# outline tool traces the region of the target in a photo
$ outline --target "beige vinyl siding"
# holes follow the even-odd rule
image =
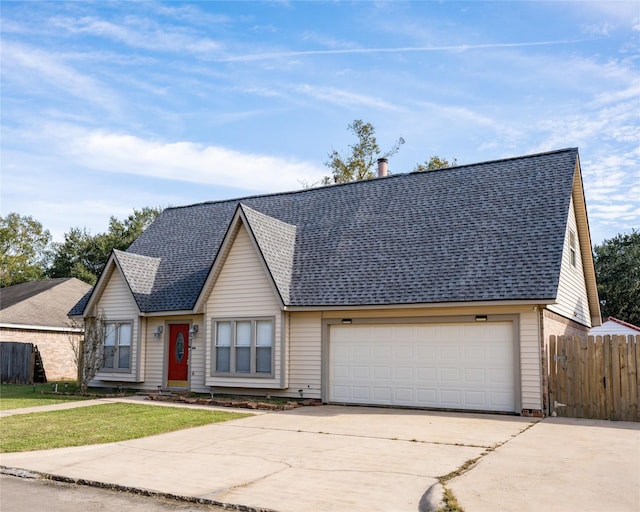
[[[206,345],[207,349],[205,382],[207,386],[259,388],[265,389],[286,387],[286,377],[283,373],[282,358],[283,354],[281,309],[275,295],[275,291],[267,274],[263,263],[244,226],[241,226],[206,303]],[[273,317],[275,331],[273,343],[273,378],[256,377],[212,376],[213,337],[212,324],[214,319],[256,318],[254,317]]]
[[[198,325],[199,331],[194,339],[189,342],[189,390],[196,392],[209,392],[209,388],[204,385],[205,369],[205,333],[203,316],[168,316],[166,317],[148,317],[142,319],[143,325],[146,324],[146,328],[143,327],[143,344],[146,354],[146,364],[144,374],[144,389],[156,390],[158,386],[165,387],[167,375],[167,362],[166,355],[169,343],[169,324],[181,324]],[[160,337],[154,337],[154,330],[161,325],[164,331]]]
[[[289,359],[289,387],[292,392],[291,396],[299,396],[298,390],[302,390],[304,398],[321,398],[321,381],[322,363],[321,354],[322,316],[320,312],[297,312],[289,314],[289,336],[290,340]]]
[[[569,215],[565,237],[560,278],[557,297],[557,303],[549,306],[548,309],[564,317],[578,322],[588,327],[591,327],[591,318],[586,287],[582,258],[580,249],[574,204],[572,199],[570,204]],[[571,231],[575,234],[575,267],[571,263],[570,236]]]
[[[542,379],[541,358],[542,354],[541,350],[540,339],[539,312],[531,308],[528,310],[520,313],[520,362],[521,384],[521,404],[523,409],[542,410]]]
[[[144,365],[144,353],[140,349],[141,334],[137,306],[126,283],[119,270],[115,269],[111,274],[100,298],[96,305],[96,309],[103,312],[108,322],[123,322],[128,321],[132,322],[132,331],[130,372],[109,372],[99,371],[95,379],[91,384],[99,385],[98,381],[124,382],[128,383],[139,382],[143,379],[141,370]]]

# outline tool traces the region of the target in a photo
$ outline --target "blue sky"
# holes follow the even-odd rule
[[[640,226],[640,4],[636,2],[108,2],[1,2],[1,212],[35,216],[59,242],[71,227],[87,227],[93,234],[107,230],[109,216],[124,218],[135,208],[176,205],[296,189],[329,173],[324,164],[332,148],[343,150],[354,140],[346,126],[357,118],[374,124],[381,149],[389,149],[400,135],[406,142],[388,164],[392,173],[406,172],[435,154],[464,164],[575,146],[579,147],[592,239],[595,244]]]

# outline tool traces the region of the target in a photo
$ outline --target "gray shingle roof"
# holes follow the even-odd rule
[[[47,280],[28,282],[0,289],[0,323],[41,326],[63,328],[69,327],[69,319],[67,315],[69,308],[75,304],[91,289],[90,285],[75,278],[59,278]]]
[[[128,285],[140,310],[146,311],[153,292],[154,285],[160,264],[160,258],[155,258],[128,252],[113,250],[114,256],[118,262]]]
[[[152,284],[150,269],[136,271],[136,288],[152,291],[138,301],[142,312],[188,310],[194,306],[238,206],[242,208],[286,306],[346,306],[508,300],[548,300],[556,297],[575,166],[579,151],[573,148],[528,156],[299,191],[242,198],[166,209],[126,252],[148,257],[157,263]]]
[[[241,204],[240,207],[245,215],[251,231],[257,243],[282,299],[284,304],[290,304],[290,291],[292,282],[295,251],[295,246],[297,229],[295,225],[285,223],[275,218],[268,216]]]

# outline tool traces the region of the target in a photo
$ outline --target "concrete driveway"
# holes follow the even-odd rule
[[[466,512],[493,512],[497,510],[527,512],[543,511],[548,512],[635,512],[640,511],[640,423],[564,418],[547,418],[484,457],[469,471],[447,483]]]
[[[1,455],[0,465],[50,474],[250,507],[259,510],[333,512],[345,511],[392,512],[428,510],[432,504],[430,489],[438,489],[438,478],[456,471],[468,461],[481,457],[468,471],[447,483],[466,512],[491,510],[518,511],[635,511],[640,510],[640,424],[634,423],[548,418],[542,421],[518,417],[354,407],[322,406],[268,414],[120,443]]]
[[[478,457],[488,449],[511,439],[533,423],[525,418],[352,407],[324,406],[302,408],[291,411],[267,414],[135,440],[110,444],[1,455],[0,462],[3,466],[24,469],[76,479],[81,479],[184,496],[203,498],[217,502],[285,512],[322,511],[412,511],[428,507],[423,497],[439,477],[454,471],[470,459]]]

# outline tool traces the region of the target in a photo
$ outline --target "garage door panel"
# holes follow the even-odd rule
[[[515,411],[513,330],[512,322],[458,324],[344,325],[332,326],[330,330],[329,400],[337,402],[502,411]]]
[[[373,368],[373,379],[378,381],[381,380],[391,380],[392,376],[392,368],[385,366],[378,366]]]
[[[372,351],[374,359],[378,361],[389,361],[391,358],[391,346],[374,346]]]
[[[432,404],[431,406],[435,407],[438,402],[437,397],[438,397],[438,393],[436,389],[418,388],[416,396],[418,404]]]
[[[463,408],[462,394],[460,390],[452,389],[440,389],[440,400],[443,406],[447,407],[456,408]]]
[[[459,368],[440,368],[439,375],[440,379],[439,380],[443,382],[450,383],[461,383],[461,372]]]
[[[352,369],[352,377],[355,379],[363,379],[368,380],[370,377],[370,369],[369,367],[357,366],[353,366]]]
[[[469,408],[478,409],[482,409],[487,402],[487,397],[485,392],[481,391],[465,391],[465,403]]]
[[[464,384],[479,384],[484,385],[486,382],[486,369],[482,368],[470,369],[465,369],[464,374]]]
[[[413,388],[409,388],[395,387],[394,390],[394,398],[396,403],[406,405],[410,405],[415,403],[415,391]]]
[[[427,368],[422,367],[417,369],[417,380],[423,383],[436,382],[437,380],[437,370],[435,367],[431,367]]]
[[[432,362],[436,360],[437,348],[436,346],[428,345],[417,345],[416,350],[417,360],[422,361]]]
[[[396,381],[400,381],[413,380],[414,378],[414,372],[413,368],[403,367],[395,367],[394,370],[394,376]]]
[[[393,389],[390,387],[373,387],[373,396],[375,403],[388,404],[392,403],[391,397],[392,399]]]
[[[445,362],[449,361],[454,362],[458,362],[460,359],[459,346],[452,344],[443,344],[438,346],[439,350],[438,357],[440,361]]]
[[[350,377],[351,375],[351,367],[346,365],[342,365],[336,364],[333,368],[334,379],[346,379]]]
[[[352,388],[352,396],[354,400],[363,400],[368,401],[372,398],[369,387],[357,386],[353,385]]]

